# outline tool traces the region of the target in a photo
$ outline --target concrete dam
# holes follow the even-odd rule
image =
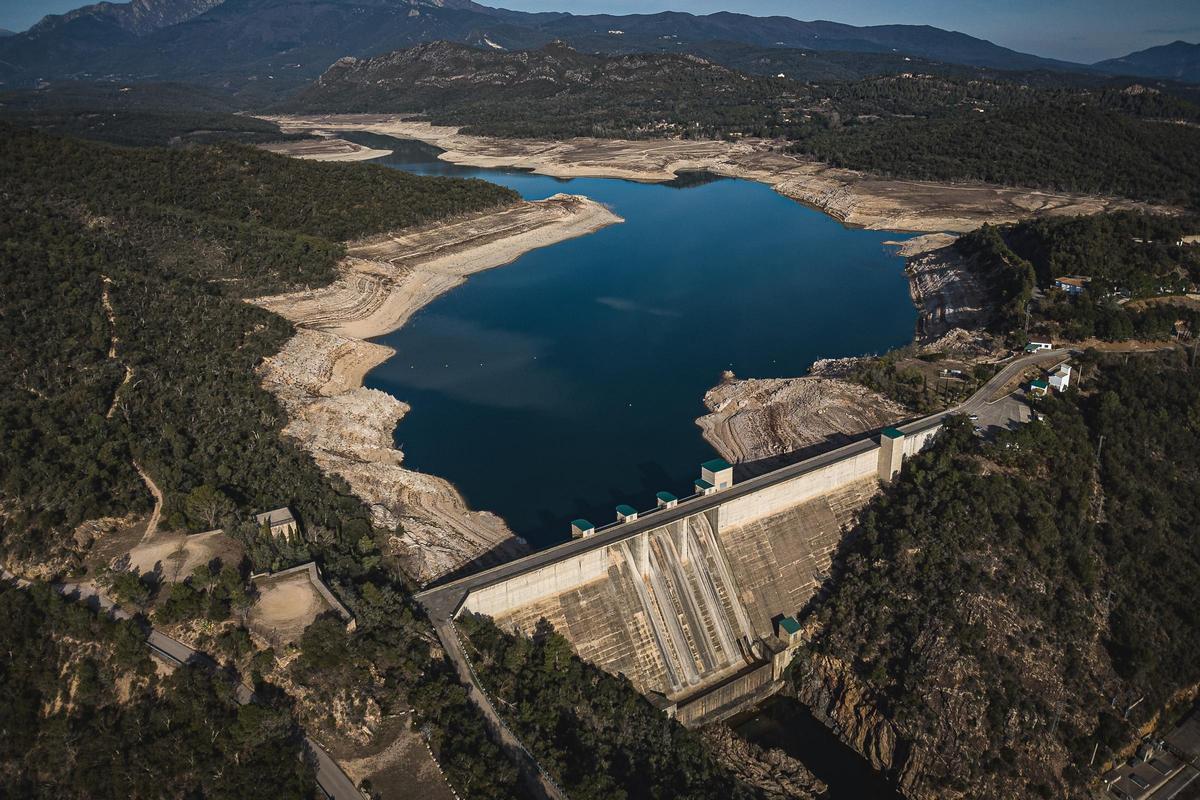
[[[617,506],[617,521],[598,529],[583,519],[572,523],[573,540],[417,595],[436,622],[449,622],[465,611],[489,615],[502,627],[532,635],[543,619],[567,638],[581,657],[611,673],[625,675],[643,694],[686,724],[702,724],[723,718],[775,691],[800,639],[795,618],[828,576],[831,558],[861,508],[898,472],[905,458],[921,450],[940,428],[943,415],[935,415],[739,483],[733,481],[733,469],[719,459],[704,465],[693,496],[680,500],[661,492],[654,509],[640,512],[629,506]]]

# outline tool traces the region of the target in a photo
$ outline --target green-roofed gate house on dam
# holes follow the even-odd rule
[[[467,612],[491,616],[503,627],[531,635],[544,618],[571,642],[581,657],[614,674],[625,674],[644,695],[685,724],[697,725],[721,720],[767,697],[782,686],[782,676],[802,638],[797,615],[826,579],[832,556],[863,505],[899,471],[905,458],[921,450],[940,429],[944,413],[880,432],[819,456],[737,483],[732,465],[719,458],[702,463],[692,496],[680,499],[667,492],[656,493],[654,506],[642,511],[627,503],[615,507],[615,521],[598,528],[585,518],[570,522],[572,541],[417,595],[440,627]]]

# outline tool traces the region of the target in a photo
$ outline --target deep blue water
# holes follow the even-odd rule
[[[612,521],[616,503],[652,508],[655,490],[689,494],[700,463],[714,455],[693,422],[704,410],[701,398],[727,368],[743,378],[802,375],[815,359],[878,352],[909,342],[915,319],[900,259],[881,243],[897,234],[850,229],[757,183],[692,176],[668,186],[604,179],[559,180],[518,171],[462,168],[436,160],[436,149],[422,144],[357,133],[354,140],[398,150],[377,162],[414,172],[479,177],[511,187],[530,200],[570,191],[610,205],[627,222],[526,255],[513,264],[482,273],[423,309],[404,328],[380,339],[398,354],[368,376],[366,385],[388,391],[413,406],[395,432],[410,467],[451,479],[473,508],[497,512],[536,548],[569,538],[569,520],[582,516],[599,525]]]

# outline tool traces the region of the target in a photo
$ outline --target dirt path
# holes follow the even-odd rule
[[[110,288],[113,280],[107,276],[102,276],[103,287],[102,292],[102,302],[110,328],[110,345],[107,356],[111,360],[117,360],[117,348],[119,339],[116,334],[116,319],[110,296]],[[111,419],[117,408],[119,398],[122,391],[131,380],[133,375],[133,369],[128,365],[124,365],[125,374],[123,379],[114,392],[109,408],[106,413],[106,419]]]
[[[163,494],[147,473],[143,469],[138,462],[134,461],[133,466],[156,501],[145,532],[142,538],[142,542],[146,542],[156,533],[161,514],[163,503]]]

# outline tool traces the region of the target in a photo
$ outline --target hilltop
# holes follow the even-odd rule
[[[1178,40],[1171,43],[1131,53],[1125,56],[1099,62],[1093,65],[1097,69],[1110,73],[1168,79],[1186,82],[1200,82],[1200,43],[1189,43]]]

